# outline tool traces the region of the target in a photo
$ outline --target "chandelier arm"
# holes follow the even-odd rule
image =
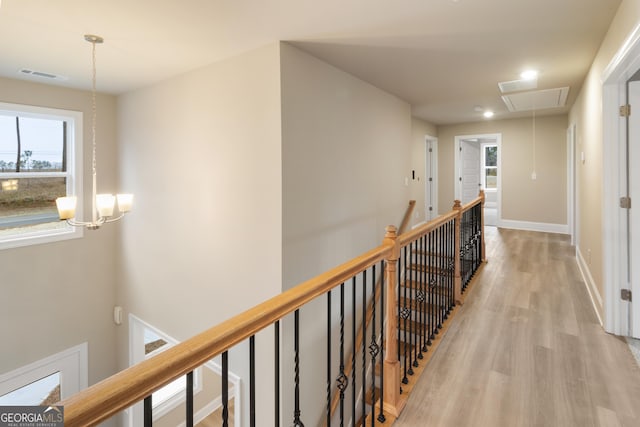
[[[123,212],[116,217],[111,217],[104,219],[106,218],[102,217],[101,218],[103,221],[103,223],[110,223],[115,222],[123,218],[125,214]]]

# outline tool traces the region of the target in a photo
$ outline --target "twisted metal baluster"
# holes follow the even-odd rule
[[[299,310],[294,311],[294,353],[295,375],[294,379],[295,383],[295,403],[294,414],[293,427],[304,427],[304,425],[300,419],[301,412],[300,409],[299,384],[300,380],[299,371],[300,371],[299,366]]]
[[[384,321],[384,317],[385,304],[384,295],[386,283],[385,282],[385,262],[381,260],[381,277],[380,298],[381,302],[380,304],[381,308],[380,323],[380,332],[381,336],[380,343],[384,343],[385,336]],[[379,348],[380,352],[381,369],[380,380],[380,398],[379,413],[377,420],[383,424],[386,420],[383,410],[384,394],[384,347],[382,344]],[[376,345],[376,354],[378,353]],[[375,414],[375,407],[373,411]]]
[[[340,373],[336,380],[338,388],[340,392],[340,426],[344,427],[344,399],[345,391],[348,386],[348,379],[344,372],[344,304],[345,300],[344,289],[344,283],[342,283],[340,287]]]

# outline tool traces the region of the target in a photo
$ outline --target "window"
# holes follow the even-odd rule
[[[88,345],[84,343],[5,374],[0,375],[0,405],[4,406],[37,405],[46,405],[55,403],[74,394],[87,387],[88,377]]]
[[[488,145],[483,145],[482,156],[482,164],[481,185],[485,190],[494,191],[497,189],[497,184],[498,168],[497,164],[498,148],[495,144]]]
[[[59,221],[55,204],[55,199],[60,196],[81,194],[82,188],[81,172],[82,122],[82,113],[77,112],[13,104],[0,103],[0,249],[54,241],[64,239],[81,237],[82,229],[69,226],[64,222]],[[76,215],[81,216],[80,208]]]
[[[177,344],[179,342],[130,313],[130,361],[131,365],[141,362],[154,356]],[[158,420],[185,401],[186,377],[182,376],[153,393],[152,399],[153,413],[154,420]],[[137,404],[129,415],[129,425],[142,425],[142,404]],[[201,368],[197,368],[194,372],[194,395],[202,391]]]

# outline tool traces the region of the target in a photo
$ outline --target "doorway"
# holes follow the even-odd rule
[[[501,194],[501,157],[500,153],[501,143],[501,134],[483,134],[477,135],[455,136],[456,149],[455,164],[455,197],[464,204],[469,202],[477,197],[481,188],[485,190],[485,204],[484,213],[486,226],[498,226],[500,222]]]
[[[640,178],[638,168],[628,166],[640,163],[640,150],[632,143],[627,142],[636,140],[640,134],[640,125],[634,116],[629,116],[622,107],[633,104],[631,115],[640,107],[640,24],[630,34],[603,73],[603,178],[602,204],[603,208],[603,239],[604,325],[605,331],[618,335],[640,337],[640,253],[640,214],[637,207],[640,200],[640,189],[637,183]],[[631,295],[626,295],[627,291],[631,291]]]

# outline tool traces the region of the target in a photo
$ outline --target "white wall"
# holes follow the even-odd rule
[[[602,73],[622,46],[625,39],[640,21],[640,0],[623,0],[604,39],[578,96],[569,114],[569,122],[576,125],[576,176],[578,187],[578,233],[580,237],[577,250],[586,262],[582,264],[592,289],[600,295],[595,300],[604,299],[603,266],[603,223],[602,214],[603,192],[603,168],[602,159],[603,147]],[[596,307],[602,319],[604,313],[604,307],[597,302]],[[580,161],[583,152],[586,160]]]
[[[121,267],[119,276],[118,301],[126,310],[182,341],[281,292],[282,264],[280,107],[279,44],[272,44],[123,96],[118,99],[120,154],[122,186],[135,193],[135,209],[127,219],[119,251]],[[123,368],[127,363],[126,340],[127,328],[125,324],[120,331],[120,363]],[[239,375],[248,370],[248,365],[230,367]],[[258,361],[271,369],[268,355]],[[271,417],[270,412],[259,412],[260,416]],[[273,411],[272,404],[265,411]]]
[[[283,266],[284,288],[289,288],[354,257],[382,243],[385,225],[399,225],[409,200],[409,187],[404,184],[405,177],[411,177],[411,111],[407,103],[360,80],[284,42],[281,46],[282,91],[283,199]],[[324,367],[326,363],[325,334],[325,299],[301,310],[304,332],[301,337],[302,357],[301,390],[303,402],[302,414],[305,425],[316,425],[320,419],[326,391]],[[285,324],[283,347],[287,356],[283,377],[289,387],[293,378],[292,357],[292,328],[290,322]],[[283,414],[289,418],[293,412],[292,389],[284,387]]]
[[[567,225],[566,143],[567,115],[541,116],[536,118],[536,180],[530,179],[533,168],[533,147],[532,118],[501,120],[490,120],[479,122],[442,126],[438,127],[439,183],[439,212],[444,213],[452,208],[454,195],[455,136],[502,133],[501,153],[502,179],[502,219],[517,222],[526,222],[552,226],[560,228]]]
[[[115,248],[119,225],[115,224],[96,231],[86,231],[83,238],[0,251],[0,341],[2,345],[0,360],[0,373],[7,372],[86,341],[89,345],[89,385],[116,373],[116,328],[112,321],[112,308],[115,302],[114,284],[116,267]],[[84,148],[84,177],[91,177],[91,92],[80,91],[10,79],[0,78],[0,101],[4,102],[78,111],[83,112]],[[115,123],[116,102],[114,97],[99,94],[97,98],[98,122],[97,134],[99,151],[99,191],[115,191],[116,128]],[[85,212],[90,212],[91,180],[87,180],[84,188]]]

